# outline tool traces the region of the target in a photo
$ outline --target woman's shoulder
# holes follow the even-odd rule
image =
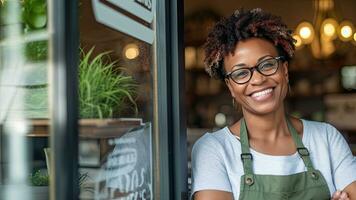
[[[308,134],[311,137],[316,139],[317,140],[323,138],[327,140],[331,140],[330,139],[342,137],[341,133],[332,125],[330,123],[324,122],[301,119],[303,123],[304,134]]]
[[[210,132],[207,132],[196,141],[192,149],[203,148],[207,146],[217,148],[224,147],[227,140],[228,140],[229,134],[227,129],[229,128],[225,127],[218,130]]]
[[[338,130],[334,127],[334,126],[327,122],[317,121],[308,120],[304,119],[301,119],[301,120],[303,123],[304,129],[309,130],[311,129],[320,131],[321,132],[326,132],[324,131],[331,132],[329,131],[333,132]]]

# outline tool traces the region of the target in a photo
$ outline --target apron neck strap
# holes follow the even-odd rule
[[[302,159],[308,171],[310,171],[314,170],[312,163],[309,156],[309,152],[307,148],[304,145],[301,138],[299,136],[297,132],[290,121],[288,117],[289,116],[286,116],[286,120],[287,122],[288,128],[297,147],[297,151]],[[304,132],[303,134],[305,134]]]
[[[248,137],[248,132],[244,118],[241,119],[240,130],[240,135],[241,151],[242,151],[241,155],[241,159],[243,164],[244,172],[246,174],[253,174],[252,163],[252,154],[250,153],[250,149]],[[305,165],[308,171],[313,171],[314,169],[311,162],[308,149],[303,145],[302,140],[298,135],[296,130],[295,129],[292,125],[288,117],[289,116],[286,116],[287,124],[288,124],[288,128],[297,147],[297,150]]]
[[[242,151],[241,155],[241,159],[243,164],[244,172],[246,174],[253,174],[252,163],[252,154],[250,153],[249,146],[248,136],[246,124],[244,118],[241,119],[240,130],[240,135],[241,151]]]

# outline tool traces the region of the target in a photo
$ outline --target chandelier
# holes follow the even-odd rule
[[[355,28],[352,22],[345,20],[340,20],[338,17],[336,12],[334,0],[314,0],[314,18],[312,23],[304,21],[299,24],[295,30],[293,37],[296,41],[295,45],[297,50],[301,48],[306,45],[310,45],[312,54],[316,58],[320,59],[324,59],[329,57],[341,49],[345,50],[348,45],[352,44],[356,45],[356,37]]]

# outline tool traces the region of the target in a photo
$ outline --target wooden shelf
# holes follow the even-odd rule
[[[142,125],[142,119],[134,118],[120,118],[118,119],[83,119],[79,120],[79,137],[82,139],[106,139],[111,138],[118,137],[122,135],[131,129]],[[35,120],[31,120],[31,122],[33,129],[27,136],[30,137],[49,137],[48,133],[50,132],[50,120],[46,119],[37,119]]]

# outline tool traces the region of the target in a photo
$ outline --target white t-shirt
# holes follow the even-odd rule
[[[244,174],[242,162],[240,158],[241,150],[241,145],[238,137],[232,134],[229,129],[226,127],[215,132],[205,134],[194,144],[192,152],[192,194],[197,191],[204,190],[220,190],[234,193],[233,194],[234,199],[238,200],[240,191],[240,177]],[[303,126],[303,136],[302,140],[305,147],[309,150],[311,160],[315,169],[320,170],[327,182],[331,195],[338,189],[342,190],[348,185],[356,180],[356,158],[353,156],[347,143],[341,134],[330,124],[305,120],[302,120]],[[279,156],[267,155],[256,151],[250,148],[251,153],[253,156],[253,170],[255,174],[272,175],[288,175],[306,171],[305,165],[297,152],[292,155],[284,156]]]

